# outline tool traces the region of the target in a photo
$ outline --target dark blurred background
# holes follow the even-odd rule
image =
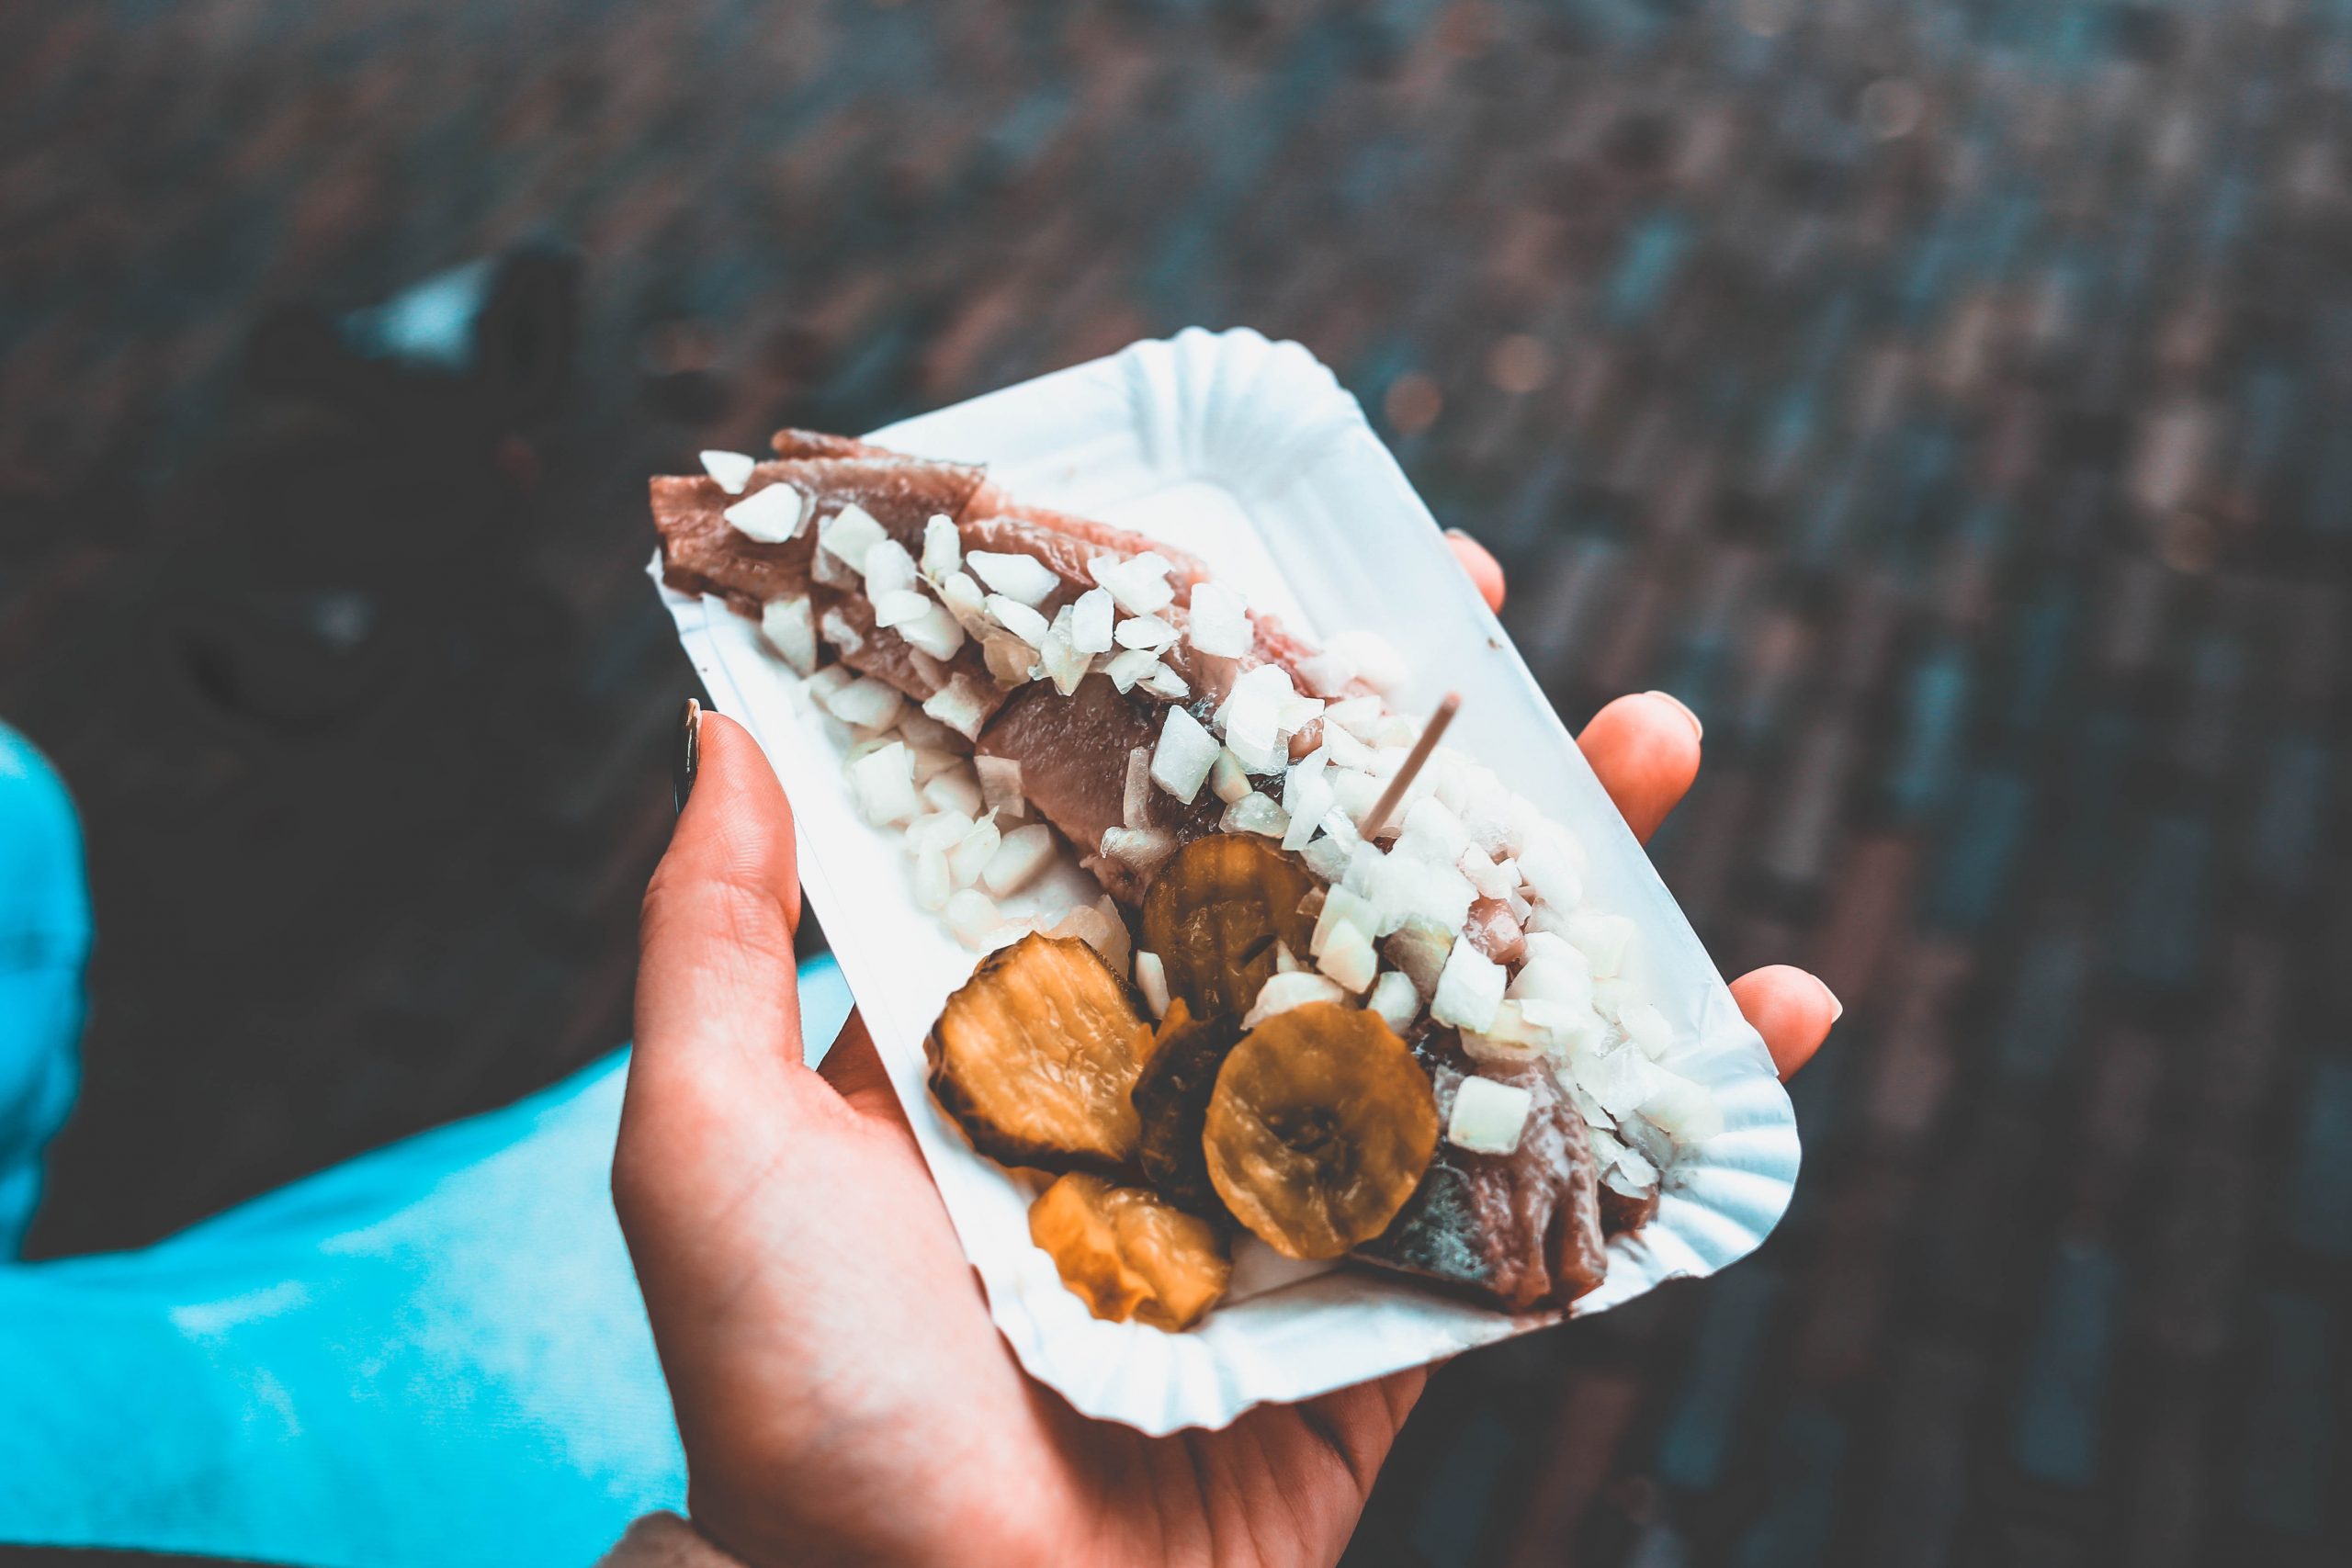
[[[1709,767],[1656,852],[1725,972],[1780,959],[1816,967],[1849,1005],[1831,1047],[1796,1086],[1809,1153],[1796,1209],[1762,1254],[1715,1280],[1455,1363],[1415,1417],[1350,1559],[1356,1565],[2342,1562],[2352,1299],[2352,903],[2344,886],[2346,558],[2352,558],[2352,5],[1933,0],[822,5],[16,0],[0,11],[0,711],[53,755],[85,810],[100,931],[85,1102],[60,1146],[37,1254],[137,1245],[302,1171],[548,1082],[625,1038],[636,898],[670,822],[664,742],[690,676],[645,579],[644,476],[792,423],[855,431],[1195,322],[1299,338],[1359,396],[1440,516],[1489,541],[1513,574],[1508,621],[1571,724],[1620,691],[1668,687],[1705,716]],[[402,306],[342,321],[453,266],[538,245]],[[456,332],[507,286],[498,367]]]

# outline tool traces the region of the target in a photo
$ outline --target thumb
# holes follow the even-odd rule
[[[758,745],[740,725],[706,712],[698,723],[698,766],[670,844],[647,890],[641,918],[635,1040],[613,1176],[625,1226],[638,1209],[664,1207],[663,1189],[708,1178],[713,1162],[728,1162],[747,1128],[775,1128],[805,1095],[828,1093],[802,1064],[794,941],[800,908],[792,821],[783,792]]]

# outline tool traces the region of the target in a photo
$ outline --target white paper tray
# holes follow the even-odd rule
[[[1711,1274],[1757,1247],[1788,1206],[1800,1157],[1792,1111],[1765,1050],[1497,621],[1456,565],[1435,523],[1350,396],[1305,348],[1247,332],[1189,331],[872,433],[874,442],[916,454],[984,464],[1016,497],[1139,530],[1195,552],[1258,604],[1324,637],[1358,626],[1376,630],[1403,654],[1421,682],[1393,699],[1401,711],[1421,712],[1448,688],[1464,699],[1449,743],[1487,763],[1588,847],[1587,904],[1635,920],[1650,992],[1678,1033],[1673,1068],[1711,1087],[1725,1125],[1670,1168],[1657,1218],[1611,1244],[1607,1282],[1572,1309],[1580,1317],[1628,1300],[1668,1278]],[[801,873],[1003,1333],[1027,1370],[1087,1414],[1156,1433],[1221,1426],[1257,1403],[1295,1401],[1544,1325],[1559,1313],[1507,1317],[1366,1269],[1291,1265],[1252,1241],[1238,1257],[1235,1294],[1187,1334],[1094,1320],[1027,1235],[1030,1188],[974,1151],[928,1093],[923,1041],[943,1003],[977,962],[913,897],[899,835],[867,828],[846,790],[838,748],[745,618],[663,587],[684,644],[718,709],[748,725],[773,761],[797,814]],[[1095,891],[1072,864],[1062,887]]]

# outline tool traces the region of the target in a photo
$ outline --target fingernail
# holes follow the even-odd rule
[[[673,806],[676,810],[682,813],[691,793],[697,771],[699,728],[703,709],[697,699],[688,698],[684,704],[673,759]]]
[[[1474,542],[1472,536],[1463,529],[1455,526],[1447,526],[1442,530],[1447,537]]]
[[[1816,983],[1821,985],[1821,989],[1829,1001],[1831,1009],[1830,1022],[1834,1025],[1842,1016],[1844,1010],[1842,1002],[1826,983],[1819,982],[1816,976]]]
[[[1659,690],[1654,690],[1645,694],[1667,702],[1681,712],[1689,720],[1699,738],[1703,739],[1703,725],[1694,710],[1669,693]]]

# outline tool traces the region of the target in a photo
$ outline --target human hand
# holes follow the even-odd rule
[[[696,779],[644,903],[635,1043],[613,1173],[615,1201],[638,1270],[689,1462],[689,1513],[707,1536],[756,1568],[812,1568],[819,1564],[1318,1564],[1337,1560],[1427,1371],[1416,1369],[1295,1405],[1253,1409],[1224,1430],[1155,1438],[1085,1418],[1024,1375],[991,1324],[984,1300],[862,1022],[854,1017],[819,1072],[803,1067],[793,945],[800,908],[790,813],[772,771],[747,732],[715,714],[701,720]],[[1671,697],[1622,697],[1595,716],[1578,743],[1630,824],[1646,839],[1690,784],[1700,758],[1698,722]],[[1774,966],[1741,977],[1731,989],[1786,1077],[1817,1048],[1838,1010],[1826,986],[1800,970]],[[1454,544],[1491,604],[1500,601],[1500,572],[1474,543]]]

